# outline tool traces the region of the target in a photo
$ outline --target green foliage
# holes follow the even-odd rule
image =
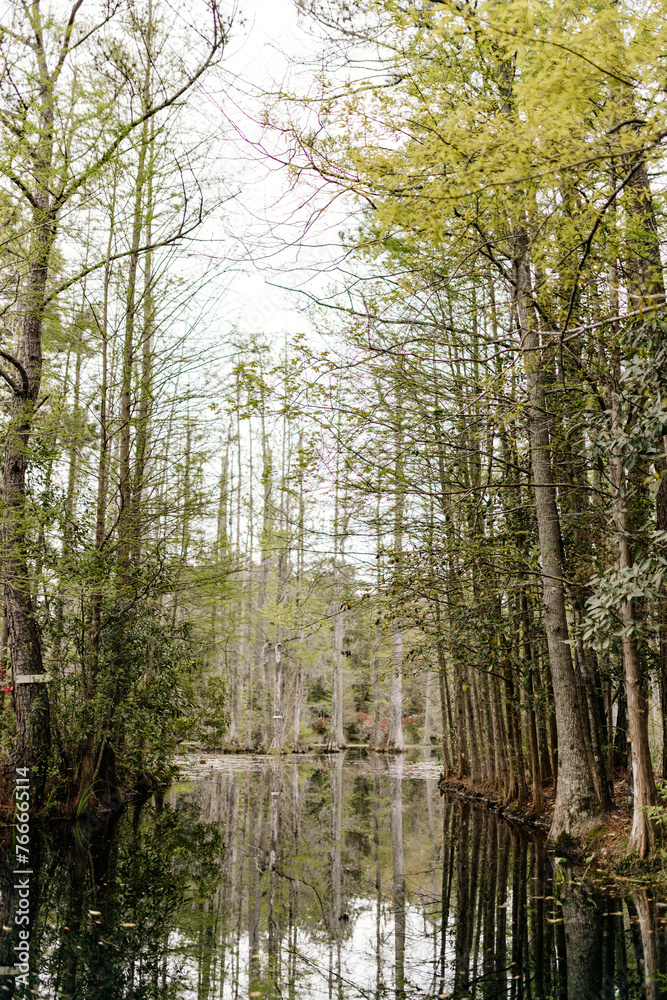
[[[220,880],[220,867],[225,855],[220,826],[203,822],[193,804],[172,805],[149,803],[114,833],[103,828],[96,831],[77,830],[79,843],[70,845],[71,861],[54,845],[49,852],[50,867],[39,928],[34,928],[32,948],[40,954],[40,974],[66,984],[77,995],[112,1000],[178,1000],[186,984],[184,957],[174,943],[165,947],[165,928],[179,922],[185,935],[197,933],[196,910],[214,894]],[[97,865],[86,864],[86,847],[96,854]],[[170,953],[168,975],[164,974],[166,952]]]
[[[120,775],[130,782],[138,772],[154,777],[166,776],[177,746],[186,738],[198,738],[203,728],[210,732],[212,718],[224,719],[225,688],[214,677],[204,680],[205,664],[201,644],[189,622],[175,621],[169,613],[161,610],[156,600],[138,601],[130,610],[107,608],[108,619],[101,637],[98,673],[92,699],[82,699],[86,662],[86,647],[81,642],[81,621],[73,618],[64,620],[61,641],[63,654],[81,653],[78,660],[63,657],[51,690],[57,741],[54,771],[59,776],[75,772],[83,748],[90,734],[96,747],[105,742],[114,750]]]
[[[207,672],[204,680],[198,679],[194,693],[198,703],[199,709],[195,716],[194,724],[189,731],[190,737],[203,742],[206,746],[219,747],[224,746],[229,723],[228,700],[227,684],[224,677],[217,673],[213,674]]]

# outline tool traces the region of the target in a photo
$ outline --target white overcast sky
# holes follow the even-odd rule
[[[207,115],[213,127],[228,117],[236,128],[229,126],[216,151],[220,170],[230,177],[230,186],[239,188],[238,197],[223,209],[227,243],[218,244],[223,252],[231,252],[234,277],[227,286],[228,319],[244,334],[263,333],[271,340],[308,329],[307,319],[296,310],[297,296],[278,287],[323,289],[322,269],[337,257],[336,236],[343,217],[339,211],[325,214],[305,240],[301,239],[309,213],[301,207],[308,191],[289,192],[287,173],[266,154],[276,139],[262,131],[254,118],[261,109],[262,93],[286,86],[289,77],[301,91],[307,87],[309,70],[300,65],[309,50],[315,55],[320,45],[308,21],[298,17],[294,0],[244,0],[224,59],[222,87],[217,93],[209,91]]]

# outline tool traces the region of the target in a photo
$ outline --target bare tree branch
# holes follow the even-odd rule
[[[14,356],[3,350],[0,350],[0,356],[13,365],[18,371],[21,377],[22,385],[22,392],[27,395],[29,393],[30,385],[28,376],[23,366]],[[15,391],[20,392],[21,390],[15,386]]]

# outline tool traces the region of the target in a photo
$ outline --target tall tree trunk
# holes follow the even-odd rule
[[[138,413],[136,424],[135,464],[132,502],[134,509],[133,526],[133,559],[136,565],[140,561],[144,530],[144,520],[143,503],[150,450],[151,418],[153,403],[153,362],[155,315],[155,304],[153,292],[153,254],[149,249],[144,258],[143,317],[143,326],[141,340],[141,366]],[[150,152],[149,162],[147,168],[145,220],[145,242],[149,247],[152,242],[152,219],[154,211],[153,192],[153,144],[151,135],[148,140]]]
[[[386,747],[390,750],[401,751],[405,750],[405,744],[402,723],[403,638],[402,625],[394,623],[394,629],[392,639],[392,662],[390,670],[390,689],[389,712]]]
[[[284,728],[282,710],[283,666],[283,647],[280,637],[280,629],[277,627],[277,637],[274,647],[273,699],[272,738],[269,748],[269,753],[282,753]]]
[[[543,589],[544,620],[552,679],[558,737],[558,780],[550,836],[553,841],[563,834],[576,836],[585,832],[601,820],[603,811],[587,761],[582,722],[577,705],[577,684],[570,650],[564,586],[563,547],[550,452],[549,421],[544,383],[541,349],[530,299],[531,283],[526,233],[522,230],[516,234],[516,254],[514,264],[516,303],[529,398],[528,419]]]
[[[627,598],[621,606],[621,616],[623,623],[623,635],[622,642],[628,727],[630,739],[633,795],[633,822],[629,845],[642,859],[655,852],[657,836],[656,822],[649,814],[649,810],[657,804],[657,795],[651,758],[648,734],[648,705],[635,628],[636,619],[633,601]],[[625,485],[626,481],[622,458],[613,458],[614,476],[613,490],[614,496],[615,516],[618,532],[619,568],[624,571],[632,568],[633,560],[628,538],[630,528]]]
[[[22,321],[16,359],[3,350],[0,355],[12,365],[12,374],[6,377],[14,384],[5,434],[3,473],[3,495],[4,513],[2,526],[3,554],[2,572],[13,688],[13,703],[16,721],[16,742],[9,766],[30,767],[36,796],[41,795],[51,744],[50,706],[43,668],[40,635],[31,597],[26,512],[26,474],[34,416],[39,396],[42,373],[42,328],[50,257],[55,236],[56,224],[48,195],[40,190],[35,196],[31,258],[22,304]],[[43,115],[53,114],[44,109]]]
[[[326,746],[327,752],[336,752],[345,746],[344,725],[344,706],[343,702],[344,692],[343,663],[344,619],[340,570],[340,563],[343,558],[344,516],[341,512],[339,498],[340,464],[340,447],[337,447],[336,478],[334,505],[334,557],[333,574],[334,614],[332,644],[332,688],[330,729]],[[340,417],[338,427],[338,440],[340,440]]]
[[[400,607],[395,607],[392,625],[392,664],[390,672],[390,690],[389,713],[386,748],[395,751],[404,751],[405,745],[402,722],[403,658],[403,628]],[[394,520],[393,571],[394,580],[399,584],[403,570],[403,546],[404,482],[403,433],[403,410],[398,385],[396,391],[396,421],[394,438],[395,490]]]
[[[659,666],[662,732],[662,778],[667,780],[667,595],[664,600],[660,616],[660,655]],[[656,499],[656,528],[661,531],[667,531],[667,476],[661,480]]]
[[[144,226],[143,195],[146,178],[146,161],[149,143],[149,124],[145,122],[142,130],[135,182],[135,196],[133,214],[131,247],[128,266],[128,278],[125,313],[125,329],[121,375],[119,463],[119,501],[117,558],[119,595],[127,597],[127,590],[130,580],[130,555],[133,531],[131,448],[133,371],[134,367],[134,344],[137,306],[137,282],[141,235]]]
[[[424,715],[423,744],[430,747],[431,741],[432,717],[432,699],[433,677],[433,672],[429,663],[426,673],[426,679],[424,695]]]
[[[532,648],[530,638],[530,617],[528,607],[528,601],[525,589],[521,590],[521,611],[523,631],[523,657],[525,665],[526,689],[526,699],[528,711],[528,740],[530,752],[532,785],[532,808],[537,812],[541,811],[544,803],[543,794],[543,783],[538,742],[538,737],[534,704],[533,665]]]
[[[273,475],[273,459],[265,424],[265,401],[262,395],[261,425],[263,502],[262,513],[260,587],[258,602],[258,616],[263,643],[260,647],[260,676],[265,679],[260,699],[261,705],[260,733],[258,743],[265,748],[269,745],[272,735],[271,718],[271,706],[269,700],[269,624],[267,607],[268,591],[271,566],[271,548],[273,544],[274,522],[272,507]]]
[[[102,317],[99,326],[102,368],[100,389],[99,442],[98,448],[95,528],[94,588],[91,598],[91,622],[88,655],[86,659],[84,694],[87,716],[87,731],[84,738],[79,773],[79,801],[91,785],[95,768],[95,741],[94,722],[90,714],[99,668],[100,643],[102,623],[103,586],[105,577],[104,552],[106,529],[106,514],[108,493],[109,453],[110,440],[108,418],[109,356],[109,313],[112,270],[111,262],[115,214],[116,186],[114,182],[110,207],[109,231],[104,272]]]

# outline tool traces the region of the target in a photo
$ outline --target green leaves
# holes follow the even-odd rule
[[[667,570],[667,559],[657,553],[634,563],[633,567],[610,570],[603,576],[596,577],[591,581],[592,593],[586,603],[586,616],[581,627],[581,636],[584,641],[601,650],[610,650],[614,641],[628,634],[649,635],[652,629],[650,621],[646,620],[645,610],[640,612],[640,606],[648,602],[656,602],[662,599],[662,586]],[[630,600],[637,606],[636,621],[621,627],[621,606]]]

